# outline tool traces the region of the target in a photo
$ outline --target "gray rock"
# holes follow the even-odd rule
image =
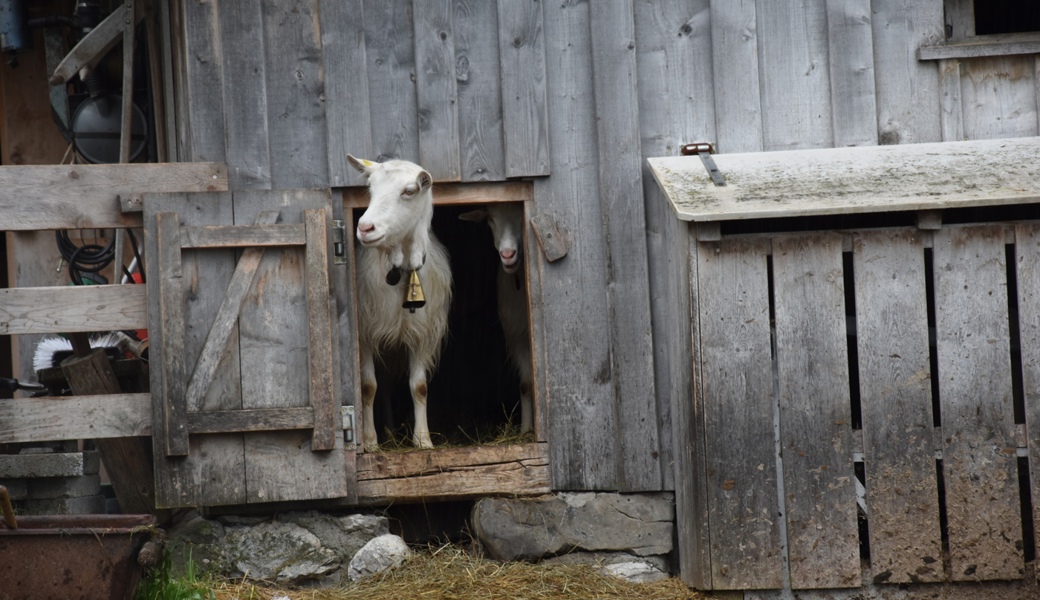
[[[674,500],[672,494],[575,493],[528,499],[485,498],[475,504],[472,517],[473,526],[478,538],[494,558],[500,560],[531,560],[579,550],[625,552],[639,556],[666,555],[673,549],[674,517]]]
[[[389,533],[388,518],[372,515],[361,515],[337,516],[311,511],[303,513],[289,513],[278,517],[279,521],[296,524],[313,534],[318,538],[323,546],[335,552],[342,562],[346,563],[367,543],[373,538]]]
[[[223,575],[229,572],[230,568],[224,555],[224,540],[226,533],[224,525],[218,521],[205,519],[193,511],[180,519],[172,526],[167,528],[167,539],[166,546],[170,554],[173,574],[179,577],[185,573],[189,560],[194,562],[199,572],[211,572]]]
[[[341,564],[339,557],[335,552],[323,546],[317,536],[299,525],[278,521],[258,523],[251,527],[228,527],[225,539],[225,549],[228,562],[236,569],[232,575],[272,581],[292,585],[304,583],[318,579],[340,568]]]
[[[668,578],[668,574],[662,571],[647,561],[635,559],[627,562],[622,562],[604,566],[600,569],[605,574],[634,583],[651,583],[664,580]]]
[[[401,537],[391,534],[385,534],[372,539],[360,549],[350,562],[347,575],[350,581],[356,581],[368,577],[399,565],[411,555],[411,551]]]
[[[648,564],[662,572],[668,572],[668,559],[664,556],[651,556],[637,557],[625,552],[575,552],[548,558],[541,561],[550,564],[564,564],[569,565],[578,564],[602,567],[631,562],[637,560]]]

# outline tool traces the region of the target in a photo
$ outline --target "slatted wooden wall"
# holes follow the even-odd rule
[[[697,571],[697,585],[717,589],[858,588],[864,578],[881,586],[913,583],[1018,580],[1032,575],[1024,560],[1033,553],[1033,520],[1020,489],[1019,456],[1034,458],[1040,441],[1034,433],[1036,387],[1037,309],[1035,259],[1037,224],[1024,225],[951,225],[934,232],[898,229],[723,237],[721,241],[694,243],[692,259],[696,264],[698,409],[693,440],[702,442],[705,461],[703,499],[691,516],[694,531],[708,540],[710,550],[686,562]],[[1015,397],[1013,371],[1026,373],[1025,393]],[[857,510],[857,487],[863,488],[863,510]]]

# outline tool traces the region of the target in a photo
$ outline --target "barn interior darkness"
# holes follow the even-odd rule
[[[1040,4],[1034,0],[975,0],[974,5],[976,35],[988,35],[1040,31]]]
[[[508,424],[515,425],[514,435],[519,432],[520,412],[519,378],[509,362],[497,310],[497,278],[501,263],[494,249],[491,231],[485,224],[459,220],[459,215],[477,206],[452,205],[435,207],[432,227],[435,234],[449,251],[454,284],[447,336],[441,357],[429,385],[428,422],[434,444],[478,445],[501,437]],[[407,446],[412,426],[412,403],[407,383],[406,364],[402,353],[391,353],[376,361],[378,385],[375,411],[376,427],[381,445],[387,440],[387,432]],[[353,215],[355,226],[363,211],[355,210]]]

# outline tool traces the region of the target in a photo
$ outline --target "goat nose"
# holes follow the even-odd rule
[[[363,233],[367,233],[371,232],[375,229],[375,225],[370,223],[359,222],[358,227],[359,231]]]
[[[500,251],[500,256],[504,259],[509,259],[513,258],[516,254],[516,250],[510,249],[504,249]]]

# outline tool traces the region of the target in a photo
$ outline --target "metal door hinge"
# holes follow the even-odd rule
[[[346,232],[345,225],[343,220],[332,220],[333,249],[333,264],[347,264],[346,251]]]
[[[357,448],[355,432],[355,407],[351,405],[341,406],[341,412],[344,435],[344,443],[345,449],[352,450]]]
[[[714,162],[710,155],[714,153],[714,148],[712,144],[703,142],[683,145],[679,153],[684,156],[696,155],[699,156],[715,186],[721,187],[726,185],[725,178]]]

